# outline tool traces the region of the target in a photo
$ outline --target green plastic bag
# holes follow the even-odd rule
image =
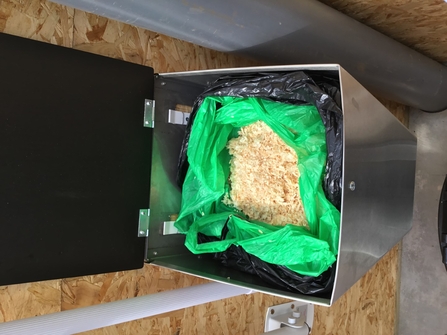
[[[191,131],[187,152],[189,167],[183,186],[181,211],[175,225],[179,231],[186,234],[185,246],[194,254],[223,252],[232,244],[242,247],[247,252],[266,262],[284,266],[303,275],[318,276],[332,265],[338,252],[340,213],[326,198],[322,186],[326,157],[325,127],[315,106],[287,104],[259,98],[206,97],[198,110]],[[310,229],[289,224],[285,226],[276,226],[250,220],[240,211],[222,203],[223,196],[229,192],[230,155],[226,146],[229,140],[238,136],[239,129],[258,121],[263,121],[297,152],[300,174],[299,187],[304,209]],[[197,234],[201,233],[209,236],[220,237],[226,223],[228,231],[224,240],[199,244],[197,240]]]

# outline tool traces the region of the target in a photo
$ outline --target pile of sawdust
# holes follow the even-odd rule
[[[308,227],[299,191],[299,179],[298,160],[296,152],[290,147],[268,126],[262,120],[240,129],[238,137],[229,141],[227,147],[232,157],[230,163],[230,195],[223,198],[223,202],[228,205],[232,205],[243,212],[251,219],[277,225],[293,224]]]

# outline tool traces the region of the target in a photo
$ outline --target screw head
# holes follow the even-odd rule
[[[161,86],[165,86],[166,84],[166,82],[161,82]]]
[[[354,181],[351,181],[349,185],[349,189],[352,191],[354,191],[356,189],[356,185]]]
[[[140,233],[139,231],[140,235],[145,235],[145,232],[141,230],[140,229]]]
[[[159,252],[155,251],[154,250],[153,255],[157,255],[158,253]]]

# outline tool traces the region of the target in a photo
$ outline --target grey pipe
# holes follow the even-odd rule
[[[213,0],[132,0],[55,0],[61,3],[161,33],[220,51],[231,52],[275,64],[326,63],[339,63],[369,90],[378,95],[420,109],[431,112],[447,109],[447,67],[442,65],[317,1],[311,0],[230,0],[223,1]]]

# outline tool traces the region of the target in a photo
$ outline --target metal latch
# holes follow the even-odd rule
[[[189,121],[190,113],[183,112],[171,109],[169,109],[168,114],[168,123],[182,125],[187,125],[188,121]]]
[[[175,221],[164,221],[163,224],[163,235],[179,234],[179,233],[178,229],[174,226]]]
[[[149,234],[149,223],[150,213],[150,209],[140,209],[139,216],[139,222],[138,233],[138,237],[147,237]]]
[[[146,99],[145,101],[144,116],[144,127],[154,128],[155,105],[155,100]]]

